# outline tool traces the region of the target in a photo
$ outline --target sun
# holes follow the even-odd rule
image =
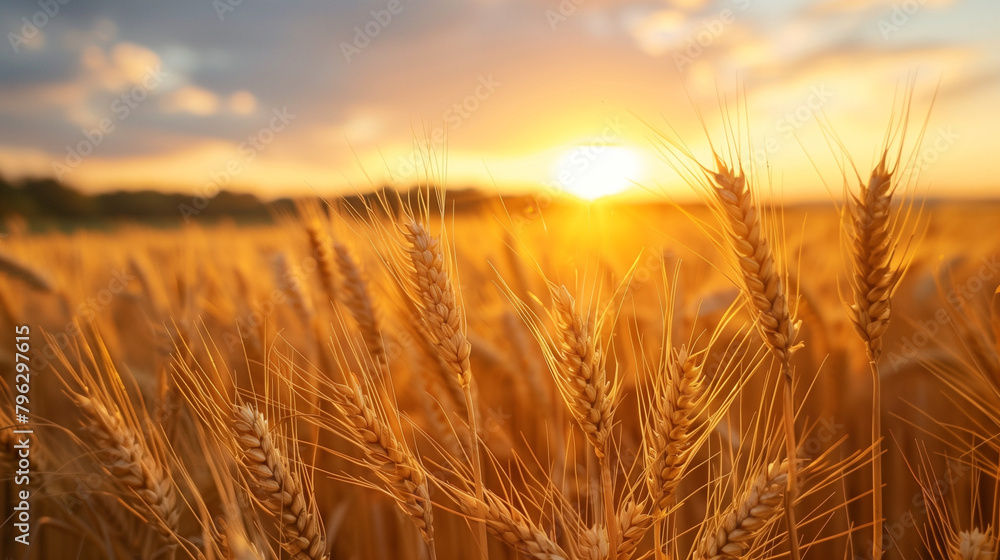
[[[622,192],[638,180],[642,170],[641,157],[632,149],[622,146],[589,145],[576,147],[566,152],[558,161],[555,168],[555,180],[560,189],[586,200],[593,200]]]

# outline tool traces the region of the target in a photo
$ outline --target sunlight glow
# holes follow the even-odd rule
[[[619,146],[588,145],[573,148],[560,158],[555,169],[557,183],[561,189],[582,199],[592,200],[619,193],[627,189],[633,182],[639,180],[642,169],[641,159],[633,149]]]

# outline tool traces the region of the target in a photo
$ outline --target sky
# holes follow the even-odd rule
[[[823,197],[840,188],[845,154],[864,175],[881,146],[892,113],[912,83],[907,152],[919,186],[935,196],[991,196],[999,192],[996,130],[1000,130],[1000,3],[993,0],[690,0],[637,2],[620,0],[405,0],[339,1],[191,0],[172,2],[113,0],[33,0],[0,3],[0,176],[54,176],[85,191],[150,188],[210,195],[222,188],[275,197],[289,194],[355,192],[385,185],[408,186],[432,176],[452,188],[471,186],[508,192],[541,188],[569,190],[590,198],[609,193],[682,193],[686,188],[663,151],[663,137],[687,144],[696,158],[708,159],[708,140],[724,145],[726,130],[738,130],[744,159],[777,190],[790,196]],[[929,113],[922,145],[914,143]]]

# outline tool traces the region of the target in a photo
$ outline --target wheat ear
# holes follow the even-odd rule
[[[781,510],[787,481],[787,461],[771,464],[766,472],[761,473],[739,502],[733,504],[728,512],[724,514],[708,532],[697,550],[695,557],[700,560],[735,559],[744,557],[756,539],[761,536],[770,523],[776,519]]]
[[[315,315],[315,310],[312,301],[299,276],[299,271],[292,265],[284,252],[279,252],[273,259],[274,274],[277,285],[305,324],[309,324]]]
[[[891,236],[892,173],[886,168],[886,153],[872,172],[867,185],[862,184],[858,196],[852,195],[848,205],[852,223],[850,244],[854,272],[852,284],[855,302],[851,307],[853,323],[866,345],[870,360],[878,362],[882,352],[882,337],[888,326],[891,313],[891,294],[899,278],[898,271],[893,269],[891,262],[894,246]]]
[[[498,539],[525,556],[540,560],[567,560],[571,558],[548,535],[514,507],[492,492],[486,491],[482,499],[458,490],[453,490],[452,493],[462,511],[471,517],[483,520],[489,532]]]
[[[995,538],[990,530],[982,532],[976,528],[971,531],[961,531],[957,536],[956,542],[952,544],[950,552],[950,560],[995,560],[997,556],[997,543]]]
[[[100,462],[105,471],[130,492],[131,500],[138,506],[137,510],[149,512],[157,522],[154,528],[170,541],[175,538],[180,517],[174,483],[146,446],[143,439],[128,426],[119,413],[111,411],[101,402],[83,395],[74,395],[75,400],[87,421],[86,427],[92,436],[94,445],[99,452]]]
[[[636,550],[655,520],[654,516],[646,513],[647,502],[638,503],[630,499],[624,502],[618,512],[621,542],[617,549],[616,560],[629,560],[633,558]]]
[[[415,358],[418,381],[421,385],[422,389],[428,396],[420,399],[425,419],[428,423],[433,438],[444,453],[454,458],[462,457],[465,453],[462,443],[456,431],[457,427],[449,422],[446,410],[449,405],[454,405],[444,387],[444,382],[436,372],[437,366],[430,363],[431,357],[420,355]]]
[[[607,450],[607,442],[613,419],[613,386],[607,377],[603,354],[596,343],[593,326],[588,319],[576,312],[574,299],[565,286],[558,286],[551,289],[554,305],[552,315],[558,332],[559,346],[554,353],[556,369],[555,380],[574,418],[586,435],[599,457],[605,457]]]
[[[412,280],[418,306],[435,347],[465,389],[471,382],[471,369],[470,360],[471,346],[465,334],[462,315],[450,276],[445,268],[444,259],[439,240],[433,237],[422,224],[412,221],[407,223],[404,235],[408,243],[407,250],[412,268]]]
[[[368,289],[368,285],[346,246],[340,243],[334,243],[335,260],[342,278],[343,300],[355,321],[368,351],[375,362],[379,373],[383,375],[388,372],[388,360],[374,303]]]
[[[764,235],[762,224],[750,188],[742,171],[737,173],[716,156],[719,172],[711,174],[716,184],[715,192],[729,230],[732,246],[736,254],[745,289],[755,312],[757,324],[770,350],[782,363],[786,363],[795,350],[799,326],[793,319],[789,309],[787,295],[770,246]]]
[[[688,463],[691,447],[690,425],[704,394],[704,385],[702,381],[702,367],[687,349],[683,348],[668,360],[665,387],[658,383],[654,389],[654,417],[644,440],[646,447],[646,483],[653,501],[653,513],[661,518],[673,505],[675,492],[681,478],[681,472]]]
[[[422,467],[416,459],[392,433],[375,408],[367,399],[356,376],[346,373],[347,385],[333,384],[333,402],[346,420],[346,427],[363,451],[366,462],[395,500],[400,508],[412,520],[427,543],[433,543],[433,517],[427,480]]]
[[[283,540],[280,546],[295,560],[327,560],[325,533],[318,518],[308,505],[306,492],[285,456],[278,447],[269,429],[267,419],[251,405],[236,406],[233,427],[252,489],[266,510],[278,520]]]
[[[576,556],[581,560],[607,560],[609,557],[609,545],[606,532],[601,525],[594,525],[582,531],[580,536]]]
[[[315,215],[306,220],[304,226],[313,255],[316,260],[321,283],[328,300],[331,304],[336,301],[336,283],[334,270],[335,266],[331,245],[331,240],[324,230],[320,219]]]
[[[250,539],[245,529],[237,518],[228,517],[219,521],[220,528],[217,532],[217,541],[224,558],[235,560],[262,560],[266,557]]]

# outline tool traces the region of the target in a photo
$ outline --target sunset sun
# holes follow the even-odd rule
[[[561,189],[582,199],[593,200],[619,193],[627,189],[633,181],[637,181],[642,170],[641,159],[634,150],[619,146],[594,146],[590,145],[573,148],[565,153],[558,161],[555,170],[556,181]]]

